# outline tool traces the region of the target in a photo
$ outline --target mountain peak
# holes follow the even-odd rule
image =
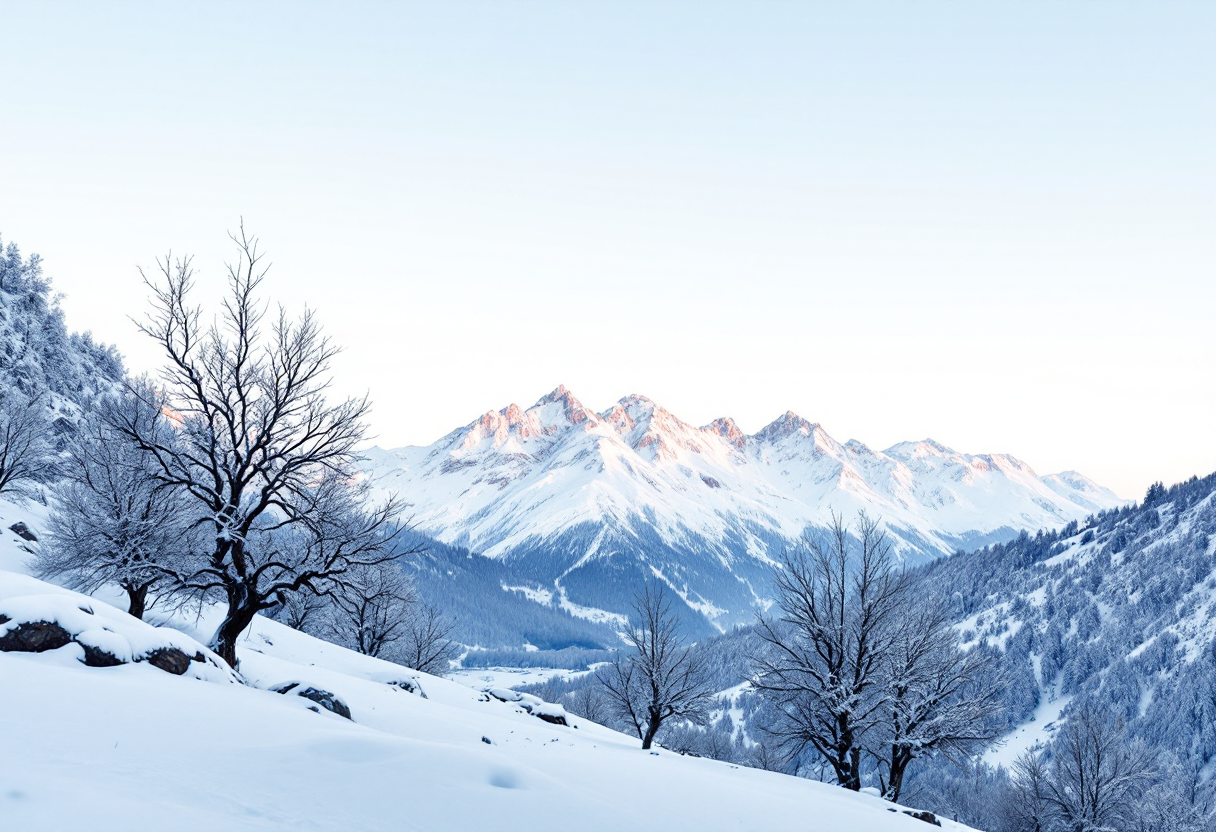
[[[925,554],[948,553],[980,535],[1055,525],[1122,503],[1115,496],[1069,473],[1040,478],[1008,457],[957,453],[933,440],[901,443],[883,455],[854,440],[841,446],[818,425],[789,410],[755,434],[745,436],[733,419],[722,417],[701,428],[690,425],[642,395],[625,396],[600,415],[588,412],[563,384],[524,412],[510,406],[480,418],[463,431],[426,448],[407,449],[380,469],[415,507],[420,529],[497,557],[530,540],[563,535],[583,523],[620,524],[632,538],[645,522],[673,546],[700,536],[728,555],[766,551],[772,540],[796,537],[808,525],[822,524],[829,507],[848,512],[865,507],[908,535],[905,548]]]
[[[1057,492],[1066,489],[1066,493],[1088,497],[1092,495],[1103,503],[1108,503],[1113,500],[1117,501],[1122,504],[1127,502],[1112,491],[1100,485],[1084,475],[1074,470],[1068,470],[1041,477],[1042,481]]]
[[[501,411],[502,415],[506,418],[508,424],[514,426],[522,423],[525,418],[524,410],[517,404],[513,403]]]
[[[611,408],[600,415],[601,419],[613,426],[629,446],[651,459],[670,459],[678,455],[680,448],[699,454],[701,447],[698,432],[652,400],[642,395],[632,394],[621,399]]]
[[[573,395],[569,389],[563,384],[559,384],[556,388],[549,393],[543,396],[536,402],[534,406],[539,407],[559,401],[566,402],[573,401],[577,403],[577,399]]]
[[[559,384],[557,388],[538,400],[532,409],[537,409],[556,404],[561,406],[561,412],[571,424],[578,424],[589,421],[595,422],[595,415],[583,406],[581,402],[574,396],[564,384]]]
[[[818,424],[810,422],[789,409],[784,414],[762,429],[756,434],[757,438],[767,441],[775,441],[789,436],[795,433],[801,433],[810,436],[819,428]]]
[[[737,448],[742,448],[746,442],[746,437],[733,418],[727,417],[720,417],[701,429],[718,435],[724,438],[732,445]]]
[[[898,443],[885,450],[885,454],[905,462],[910,460],[934,456],[938,457],[957,456],[956,451],[930,438],[917,441],[909,441]]]

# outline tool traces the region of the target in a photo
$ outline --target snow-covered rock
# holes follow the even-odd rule
[[[194,678],[230,682],[236,680],[224,663],[195,639],[170,628],[151,626],[107,604],[24,575],[0,571],[0,653],[57,653],[62,660],[71,657],[90,667],[103,668],[132,663],[144,663],[174,675],[188,674]]]
[[[298,696],[311,701],[328,711],[346,719],[352,719],[351,710],[342,699],[332,692],[298,681],[290,681],[270,687],[274,692],[286,695]]]
[[[560,725],[568,725],[567,713],[564,707],[558,704],[546,702],[538,697],[507,688],[498,688],[493,687],[484,689],[485,693],[502,702],[515,703],[523,710],[531,715],[550,723]]]

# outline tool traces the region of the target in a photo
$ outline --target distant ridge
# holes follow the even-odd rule
[[[903,558],[922,560],[1011,537],[1023,529],[1056,528],[1125,501],[1075,471],[1040,477],[1026,463],[1005,454],[962,454],[929,439],[875,451],[857,440],[839,444],[820,426],[790,411],[748,436],[727,416],[695,428],[643,395],[628,395],[603,412],[590,411],[562,384],[527,409],[515,404],[486,413],[428,446],[367,451],[368,469],[376,488],[395,492],[412,506],[412,521],[421,531],[486,556],[508,559],[533,577],[538,596],[569,607],[621,611],[621,588],[639,574],[659,577],[716,626],[743,619],[764,595],[763,581],[773,557],[808,528],[823,526],[833,510],[848,517],[863,509],[882,518]]]

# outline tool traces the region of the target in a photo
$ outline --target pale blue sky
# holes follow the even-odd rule
[[[204,280],[219,285],[227,231],[243,215],[275,261],[270,288],[292,307],[313,304],[345,351],[339,363],[342,390],[372,392],[380,444],[426,443],[487,409],[532,401],[562,381],[597,410],[629,392],[645,393],[694,424],[731,414],[752,432],[788,408],[874,447],[929,436],[964,451],[1014,453],[1043,473],[1073,467],[1131,497],[1148,484],[1216,470],[1216,3],[1028,3],[37,4],[8,1],[0,13],[0,234],[45,257],[72,324],[119,346],[137,371],[156,360],[125,316],[141,308],[145,294],[134,269],[169,248],[196,253]]]

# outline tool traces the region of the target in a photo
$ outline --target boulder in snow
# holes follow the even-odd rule
[[[516,704],[529,714],[552,724],[565,726],[569,725],[565,709],[560,705],[546,702],[538,697],[509,689],[497,688],[488,688],[485,692],[499,701]]]
[[[423,690],[417,679],[400,679],[386,683],[396,688],[419,696],[424,699],[428,697]]]
[[[424,699],[428,698],[420,683],[420,679],[416,676],[408,677],[402,676],[395,672],[377,672],[365,675],[369,680],[386,684],[396,689],[417,695]]]
[[[18,622],[6,627],[13,619],[0,613],[0,651],[9,652],[31,652],[38,653],[63,647],[72,641],[72,635],[57,623],[46,620]]]
[[[193,667],[195,677],[234,681],[232,675],[215,659],[209,659],[201,645],[183,634],[172,629],[155,627],[110,606],[71,591],[29,593],[29,589],[59,589],[30,578],[10,574],[7,581],[0,581],[0,651],[36,653],[60,649],[74,642],[82,648],[81,662],[90,667],[108,667],[144,661],[158,669],[181,676]],[[192,666],[192,657],[203,666]]]
[[[160,669],[175,675],[183,675],[190,667],[192,658],[183,651],[175,647],[170,646],[156,649],[147,654],[145,660],[150,664]]]
[[[281,694],[293,694],[311,700],[332,713],[353,721],[350,709],[338,696],[328,691],[313,686],[303,685],[299,682],[292,681],[278,685],[270,689]]]
[[[10,526],[10,530],[19,537],[29,542],[37,542],[38,538],[26,523],[20,521]]]

